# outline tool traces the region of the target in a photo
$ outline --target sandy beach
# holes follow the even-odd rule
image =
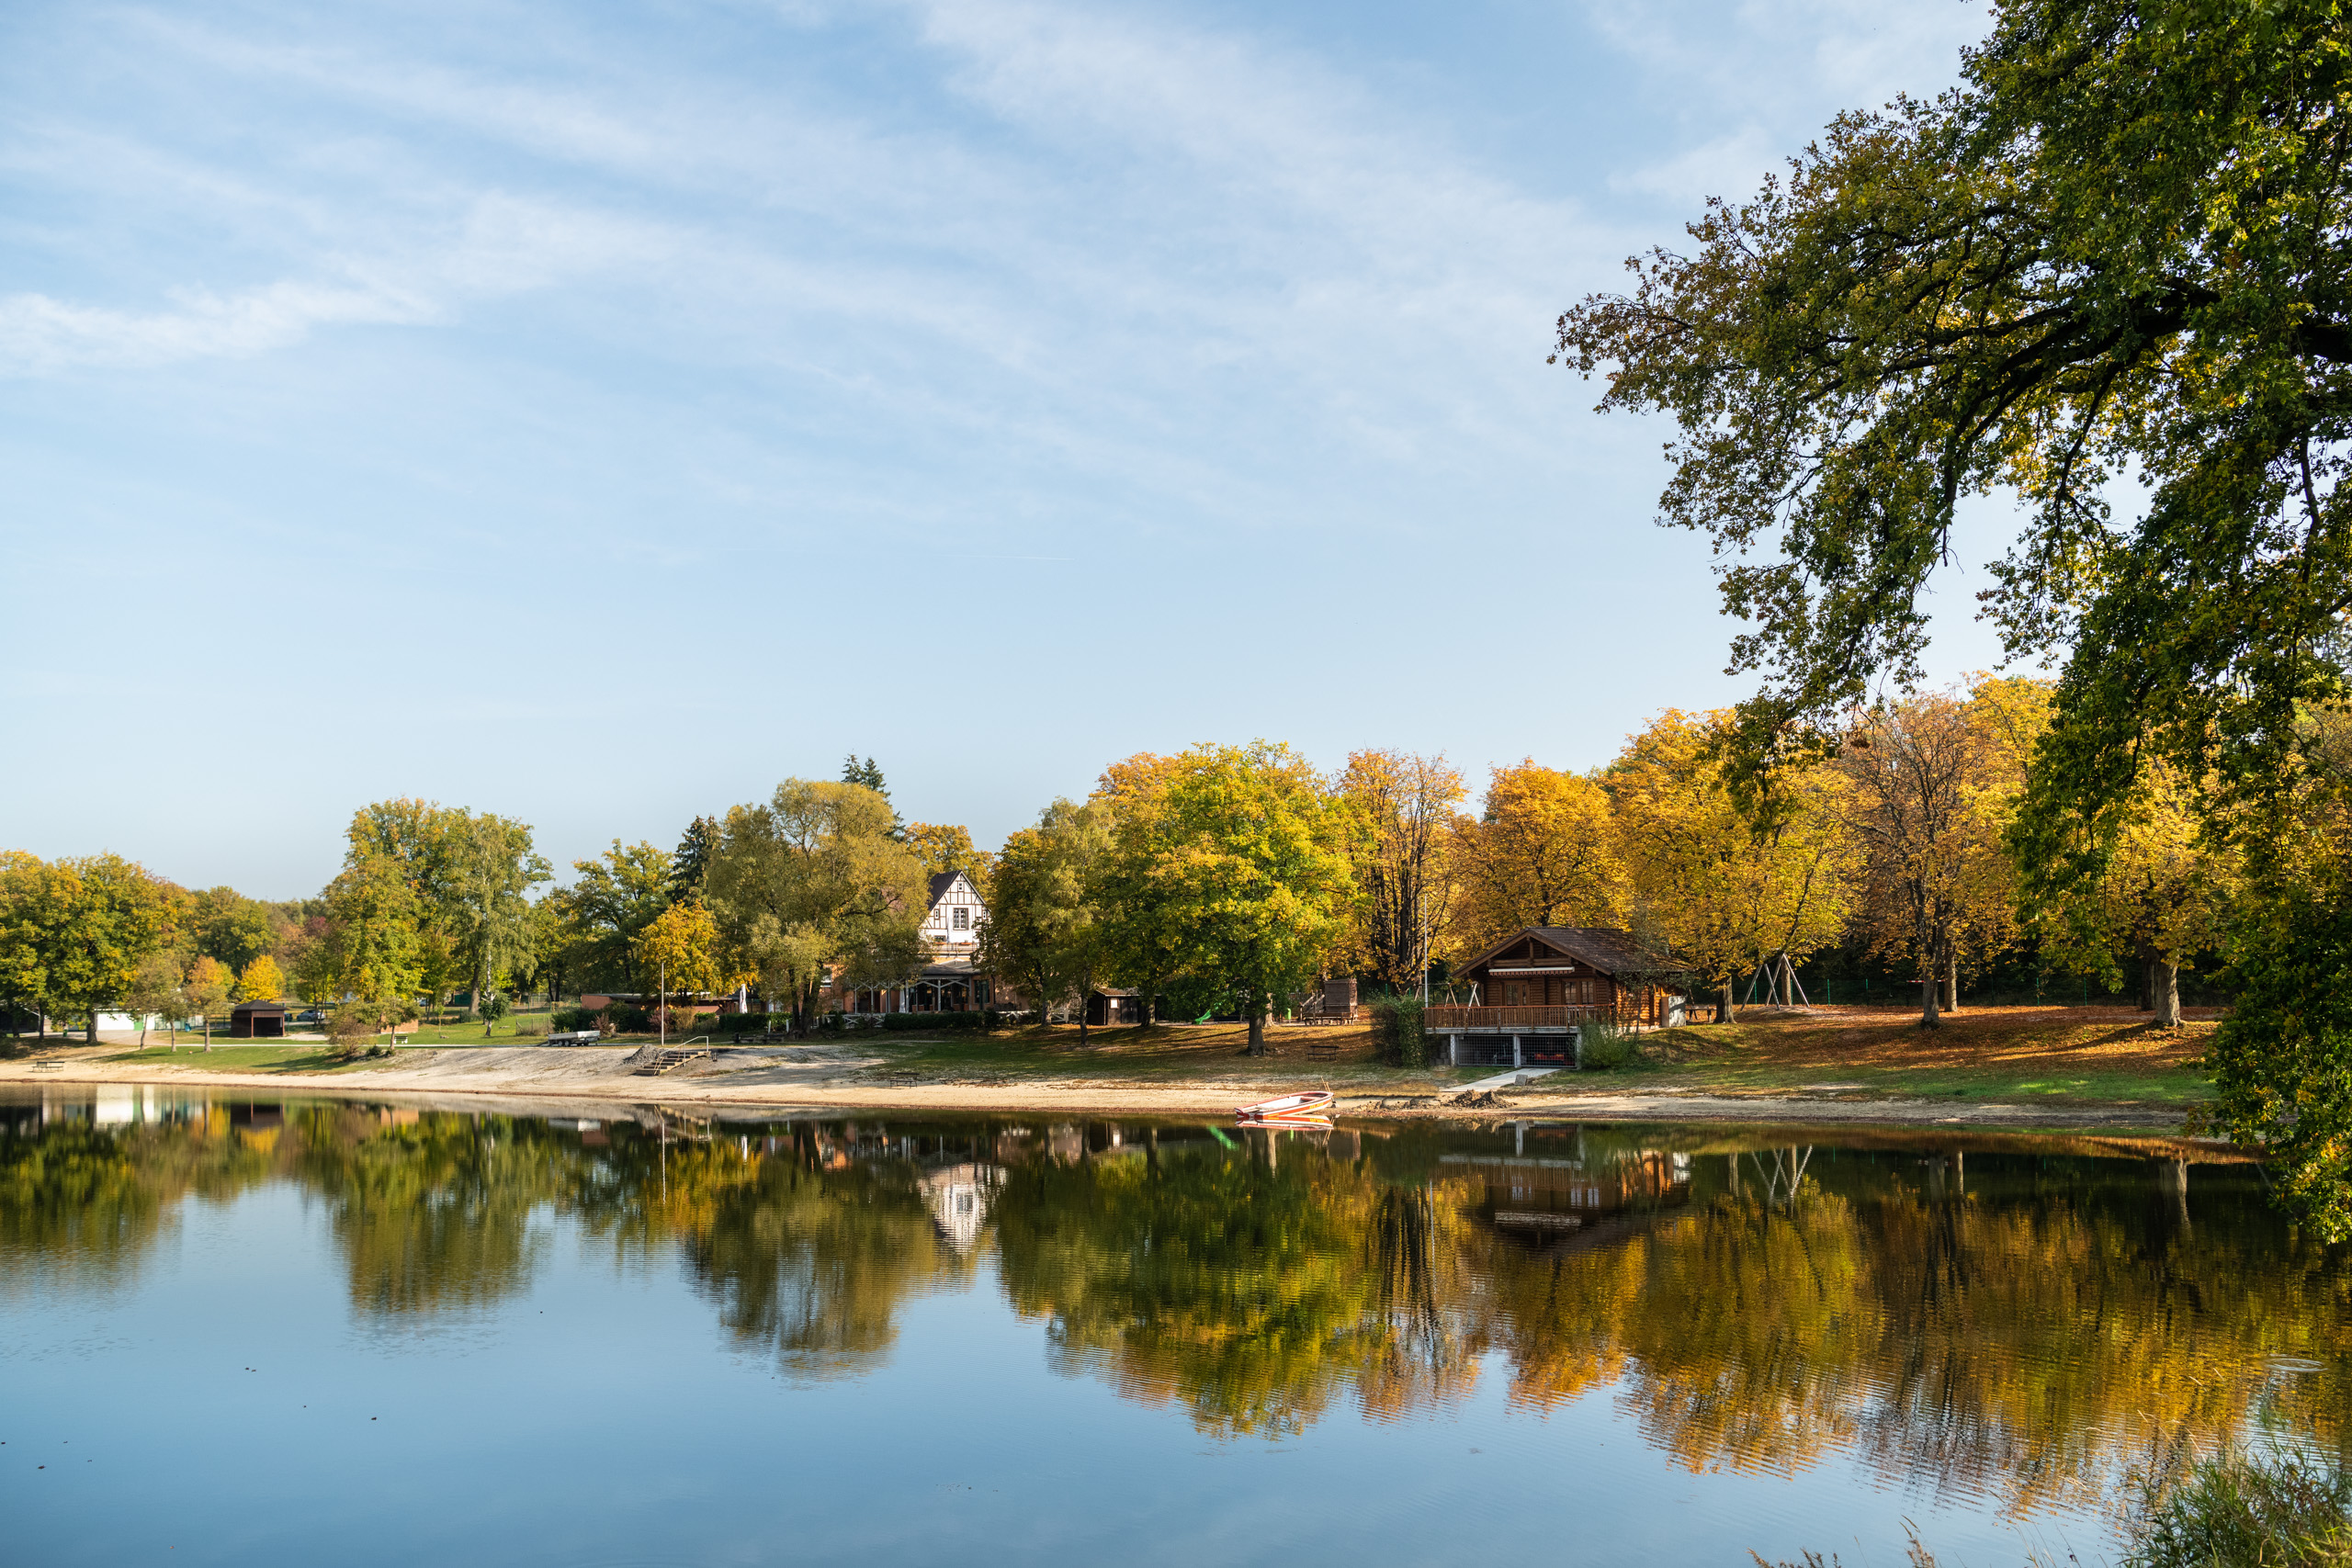
[[[638,1047],[453,1047],[405,1053],[391,1066],[359,1071],[309,1073],[209,1070],[193,1049],[186,1065],[107,1062],[118,1045],[55,1049],[38,1058],[0,1063],[0,1086],[47,1087],[129,1083],[369,1098],[481,1096],[503,1101],[629,1103],[855,1110],[1155,1115],[1223,1114],[1284,1087],[1263,1071],[1197,1074],[1169,1081],[1082,1076],[954,1076],[895,1070],[887,1057],[847,1044],[731,1048],[657,1077],[638,1076],[628,1064]],[[2016,1129],[2105,1129],[2177,1134],[2183,1118],[2177,1107],[2120,1104],[1983,1102],[1870,1094],[1831,1081],[1786,1091],[1730,1092],[1676,1089],[1617,1077],[1562,1075],[1481,1093],[1465,1093],[1459,1083],[1391,1074],[1366,1084],[1351,1073],[1329,1075],[1343,1117],[1557,1118],[1594,1121],[1702,1121]],[[1291,1076],[1314,1082],[1311,1068]]]

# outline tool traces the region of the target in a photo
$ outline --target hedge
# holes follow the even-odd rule
[[[1374,1039],[1382,1060],[1392,1066],[1417,1068],[1428,1066],[1426,1036],[1423,1028],[1423,1010],[1419,998],[1408,995],[1385,998],[1371,1007]]]
[[[887,1032],[934,1032],[947,1030],[992,1030],[1001,1026],[1003,1014],[993,1010],[985,1011],[956,1011],[851,1015],[838,1012],[824,1014],[816,1019],[813,1026],[822,1032],[838,1033],[877,1029]]]

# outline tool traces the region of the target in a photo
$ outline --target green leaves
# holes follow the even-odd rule
[[[1147,795],[1123,809],[1111,892],[1119,922],[1131,929],[1121,946],[1148,945],[1166,965],[1160,975],[1186,974],[1225,981],[1241,990],[1256,1045],[1257,1021],[1272,998],[1314,974],[1322,956],[1341,941],[1355,885],[1347,852],[1354,822],[1344,802],[1327,791],[1306,761],[1282,744],[1256,741],[1246,747],[1204,745],[1167,761]]]
[[[1717,542],[1726,609],[1749,620],[1733,661],[1766,676],[1741,733],[1749,765],[1766,766],[1863,695],[1879,674],[1916,681],[1926,628],[1917,597],[1945,556],[1958,499],[2007,486],[2032,513],[1986,604],[2017,651],[2048,649],[2084,632],[2077,668],[2153,649],[2132,679],[2135,710],[2237,686],[2309,694],[2313,638],[2346,604],[2343,509],[2334,487],[2352,397],[2352,299],[2345,279],[2352,212],[2344,173],[2352,121],[2343,21],[2336,5],[2011,1],[1954,94],[1841,118],[1752,202],[1711,204],[1689,257],[1660,251],[1638,261],[1633,295],[1591,298],[1560,318],[1558,355],[1584,372],[1612,366],[1603,407],[1671,412],[1681,429],[1661,521],[1705,531]],[[2113,529],[2101,492],[2126,466],[2147,476],[2155,502],[2135,536]]]
[[[185,897],[180,889],[118,855],[103,854],[48,863],[23,852],[0,852],[0,994],[31,1002],[51,1016],[81,1015],[123,998],[132,987],[140,964],[162,946],[175,924]]]
[[[842,977],[860,986],[898,981],[919,967],[923,954],[919,934],[927,889],[919,857],[901,840],[888,799],[865,785],[786,779],[767,803],[735,807],[727,813],[706,874],[707,899],[724,936],[774,994],[804,995],[820,982],[825,964],[839,964]]]
[[[1083,1038],[1083,1003],[1109,965],[1114,938],[1113,910],[1108,902],[1114,845],[1111,807],[1099,802],[1078,803],[1058,798],[1041,812],[1036,825],[1009,836],[989,879],[988,918],[981,935],[983,964],[1035,994],[1042,1010],[1075,996],[1080,1004]]]

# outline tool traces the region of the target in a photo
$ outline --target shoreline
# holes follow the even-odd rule
[[[277,1073],[71,1061],[0,1063],[0,1089],[130,1085],[375,1099],[412,1097],[787,1111],[1220,1116],[1275,1090],[1264,1077],[1153,1082],[1070,1077],[1012,1080],[948,1077],[913,1082],[877,1080],[873,1060],[810,1052],[790,1058],[638,1077],[619,1066],[629,1052],[609,1047],[551,1052],[543,1047],[466,1048],[463,1057],[345,1073]],[[1860,1094],[1620,1088],[1552,1088],[1541,1080],[1471,1097],[1461,1085],[1425,1081],[1357,1085],[1333,1081],[1336,1115],[1357,1120],[1484,1122],[1545,1120],[1877,1126],[1917,1131],[2126,1132],[2181,1137],[2185,1118],[2180,1107],[2086,1101],[2043,1104]]]

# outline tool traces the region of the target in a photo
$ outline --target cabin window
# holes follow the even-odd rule
[[[968,929],[969,921],[969,909],[960,905],[954,908],[952,919],[954,928],[959,931]]]

